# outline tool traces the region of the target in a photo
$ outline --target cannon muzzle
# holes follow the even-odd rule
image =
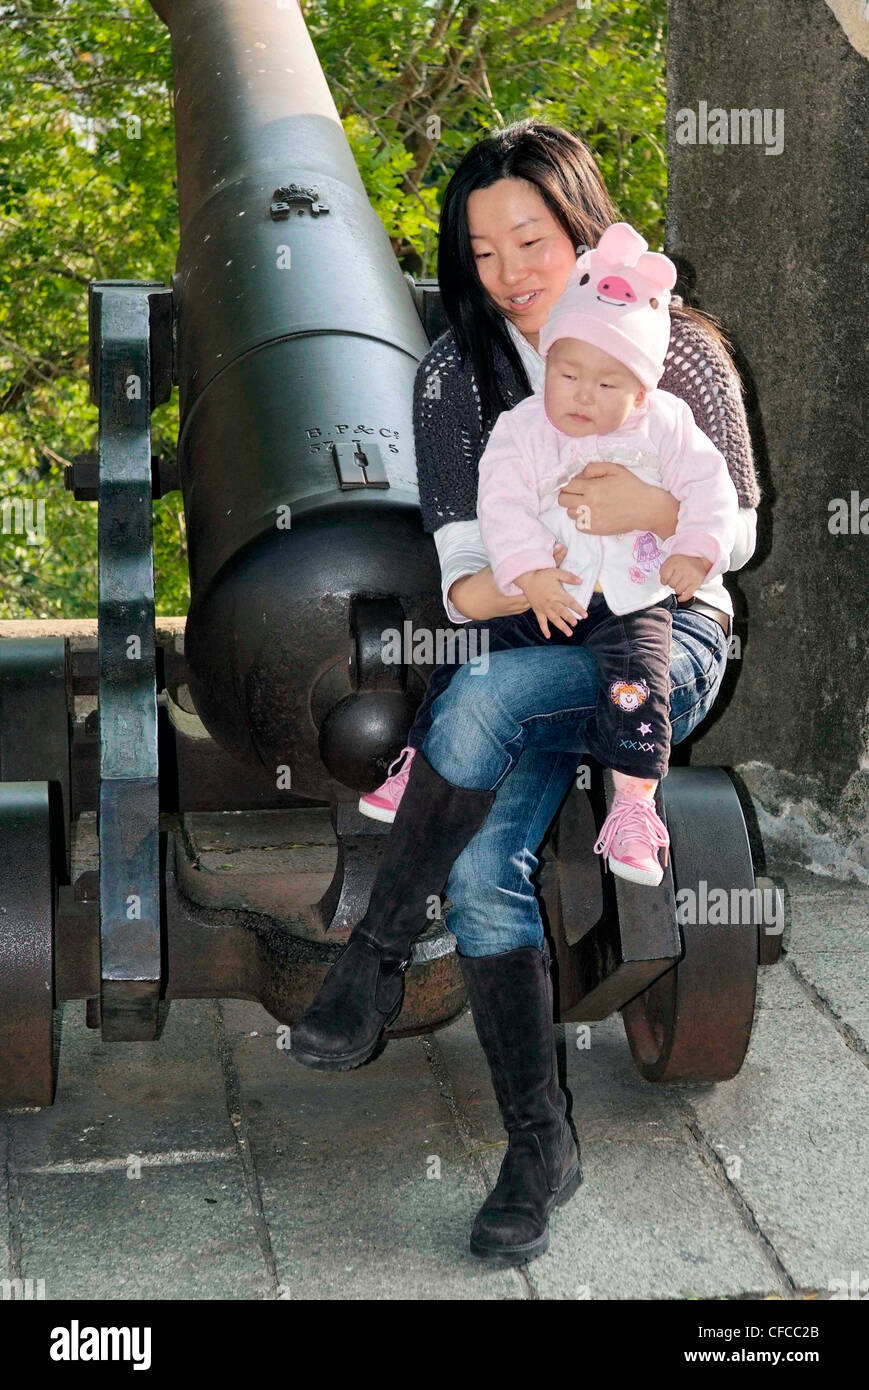
[[[441,613],[436,551],[420,525],[411,414],[414,376],[429,342],[382,223],[371,207],[296,0],[151,0],[172,35],[181,237],[173,290],[176,312],[176,371],[180,393],[179,469],[187,519],[191,596],[185,640],[191,690],[198,713],[212,736],[233,755],[267,766],[305,796],[338,800],[380,781],[386,760],[401,745],[424,686],[424,675],[407,661],[388,666],[377,657],[387,629],[433,629]]]

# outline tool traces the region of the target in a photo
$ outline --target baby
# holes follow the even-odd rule
[[[703,582],[728,568],[739,502],[723,457],[697,426],[687,404],[659,388],[670,331],[669,301],[677,270],[666,256],[648,252],[645,240],[626,223],[609,226],[594,250],[584,252],[540,333],[539,351],[546,361],[545,387],[498,417],[480,462],[477,513],[495,580],[504,594],[525,593],[544,639],[550,639],[550,624],[594,652],[600,683],[596,713],[583,727],[583,742],[600,763],[612,769],[616,795],[595,847],[616,874],[641,884],[658,885],[664,873],[657,854],[670,840],[653,802],[658,781],[666,774],[670,748],[669,667],[672,609],[693,596]],[[588,515],[573,523],[556,499],[560,488],[591,460],[615,459],[647,482],[671,492],[680,502],[676,532],[666,542],[649,531],[612,535],[591,535]],[[553,567],[553,537],[568,548],[559,568]]]

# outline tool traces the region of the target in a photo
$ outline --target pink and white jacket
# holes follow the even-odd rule
[[[482,537],[498,587],[507,595],[520,594],[514,579],[529,570],[554,568],[553,542],[557,539],[568,547],[561,567],[581,577],[581,584],[564,587],[585,609],[597,583],[613,613],[623,614],[651,606],[674,591],[659,580],[659,567],[670,553],[703,556],[712,562],[706,582],[728,569],[735,536],[739,503],[724,458],[697,426],[689,406],[673,394],[656,388],[647,392],[644,403],[632,411],[618,431],[578,438],[565,434],[547,419],[542,392],[536,392],[498,417],[480,461],[477,512]],[[575,524],[556,500],[559,489],[592,460],[611,460],[626,466],[640,479],[670,492],[680,503],[676,533],[665,541],[648,530],[597,536]]]

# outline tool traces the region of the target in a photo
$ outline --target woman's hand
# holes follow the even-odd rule
[[[559,492],[558,500],[574,521],[580,520],[579,529],[598,535],[611,535],[637,530],[648,530],[666,540],[675,533],[678,518],[679,506],[677,499],[663,489],[644,482],[623,465],[609,461],[592,461]]]
[[[490,566],[486,566],[472,575],[463,576],[451,585],[448,594],[450,601],[460,613],[473,621],[482,621],[492,618],[511,615],[527,611],[531,607],[525,595],[509,596],[502,593],[495,582]],[[554,562],[559,566],[566,553],[566,546],[557,542],[553,547]]]

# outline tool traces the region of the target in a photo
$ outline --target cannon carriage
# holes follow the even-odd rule
[[[365,908],[387,827],[359,816],[357,795],[377,784],[404,738],[424,689],[426,670],[408,652],[400,663],[384,659],[384,633],[444,627],[435,548],[420,526],[410,403],[417,365],[442,328],[436,283],[403,276],[382,225],[371,208],[299,9],[255,0],[152,0],[172,34],[181,240],[172,282],[101,281],[89,286],[90,396],[99,413],[97,453],[77,459],[66,484],[99,508],[99,609],[95,635],[0,636],[0,1107],[45,1106],[54,1100],[62,1006],[79,999],[106,1041],[157,1040],[173,998],[256,998],[281,1025],[298,1019]],[[636,1065],[648,1080],[725,1080],[741,1066],[752,1027],[757,963],[774,961],[780,941],[761,905],[745,823],[734,783],[722,768],[673,768],[661,791],[672,856],[660,889],[639,888],[606,875],[592,849],[612,788],[595,767],[567,799],[547,848],[540,884],[557,962],[559,1018],[592,1022],[620,1010]],[[271,819],[285,837],[314,814],[329,818],[333,868],[267,911],[205,905],[190,895],[189,818],[205,811]],[[459,1016],[466,1002],[451,935],[438,917],[417,943],[393,1037],[431,1031]],[[154,619],[152,500],[179,485],[188,530],[191,604],[185,624]],[[177,461],[151,456],[151,414],[178,386],[180,407]],[[743,909],[721,920],[680,920],[676,903],[683,888],[696,897],[736,893]],[[89,861],[81,848],[96,817],[96,842]]]

